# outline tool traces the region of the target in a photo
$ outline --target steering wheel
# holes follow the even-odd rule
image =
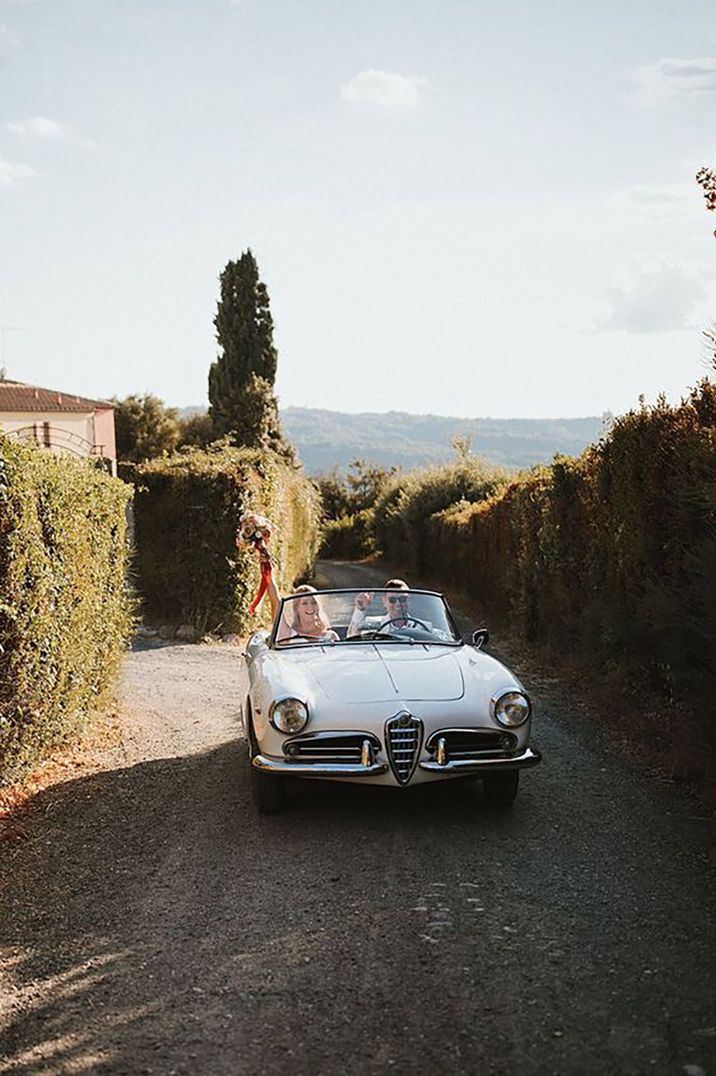
[[[416,627],[421,628],[431,634],[431,628],[422,621],[412,616],[405,616],[388,619],[378,626],[375,630],[379,632],[383,630],[390,625],[400,623],[403,627],[410,628]]]

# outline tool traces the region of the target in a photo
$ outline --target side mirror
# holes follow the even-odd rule
[[[249,661],[253,660],[261,653],[267,649],[268,632],[262,629],[256,632],[248,641],[245,654]]]
[[[489,640],[489,631],[485,628],[481,628],[476,630],[471,634],[470,641],[475,648],[479,650],[484,648],[487,644]]]

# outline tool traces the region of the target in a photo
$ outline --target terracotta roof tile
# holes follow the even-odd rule
[[[110,402],[93,400],[59,391],[7,380],[0,380],[0,412],[87,412],[114,406]]]

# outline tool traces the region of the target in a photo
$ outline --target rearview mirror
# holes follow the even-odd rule
[[[489,640],[489,631],[485,628],[480,628],[473,632],[470,640],[472,645],[477,649],[483,649],[487,644]]]

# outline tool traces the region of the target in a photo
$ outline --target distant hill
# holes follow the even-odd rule
[[[336,411],[297,407],[290,407],[281,411],[283,428],[290,441],[295,445],[308,473],[314,475],[345,466],[357,457],[387,467],[397,465],[406,470],[446,460],[455,454],[450,440],[457,435],[472,437],[472,451],[496,464],[515,469],[528,468],[535,464],[550,462],[556,453],[577,456],[602,433],[603,420],[598,417],[563,419],[469,419],[399,412],[350,414]],[[206,407],[186,407],[179,412],[185,417],[206,412]]]
[[[384,466],[398,465],[406,469],[442,461],[455,454],[450,441],[456,435],[472,437],[472,451],[499,465],[519,469],[550,461],[556,453],[579,455],[592,442],[598,439],[604,425],[600,417],[565,419],[468,419],[398,412],[353,414],[309,408],[289,407],[280,413],[284,431],[296,447],[308,473],[313,474],[329,471],[335,466],[344,467],[354,458],[360,457]]]

